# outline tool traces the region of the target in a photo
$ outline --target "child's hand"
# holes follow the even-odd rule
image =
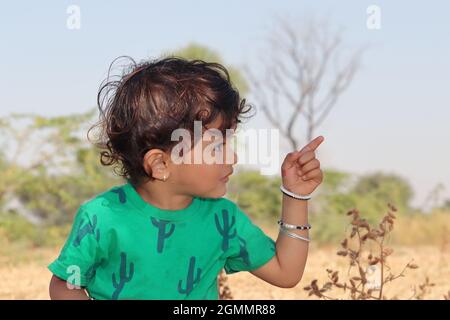
[[[307,195],[313,192],[320,184],[323,180],[323,173],[320,169],[320,162],[315,156],[315,151],[317,148],[324,140],[324,136],[319,136],[312,141],[299,151],[288,153],[284,160],[281,168],[282,174],[282,182],[284,187],[291,192],[302,195]],[[305,180],[301,179],[305,176]]]

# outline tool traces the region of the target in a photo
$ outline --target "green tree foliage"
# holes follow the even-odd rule
[[[394,204],[400,213],[411,213],[411,206],[410,204],[414,194],[411,185],[403,178],[394,174],[388,174],[377,172],[378,173],[369,174],[364,176],[359,179],[353,188],[352,192],[356,195],[357,199],[364,199],[364,203],[359,203],[361,207],[359,211],[365,210],[372,217],[377,213],[379,214],[378,219],[383,214],[386,202]],[[365,204],[366,208],[363,207]]]
[[[11,158],[7,159],[6,153],[3,148],[0,154],[0,167],[2,175],[0,186],[0,219],[6,217],[11,218],[11,213],[6,212],[5,206],[15,198],[23,206],[13,212],[24,211],[31,212],[34,218],[42,221],[44,225],[60,225],[71,221],[78,207],[81,203],[120,180],[112,175],[109,168],[103,168],[99,163],[98,151],[87,143],[84,133],[92,120],[94,112],[90,111],[82,114],[48,118],[31,114],[27,115],[13,115],[2,120],[3,137],[13,142],[8,144],[7,150],[15,150]]]
[[[208,62],[214,62],[222,64],[226,67],[230,75],[230,79],[233,84],[239,91],[241,96],[245,96],[248,92],[249,87],[247,82],[242,73],[237,67],[225,64],[219,53],[205,46],[196,43],[192,43],[188,45],[177,50],[167,52],[162,55],[167,56],[177,56],[185,58],[190,60],[199,59]]]
[[[262,219],[279,217],[281,205],[281,196],[279,188],[281,182],[281,178],[276,178],[262,175],[257,171],[243,171],[231,177],[227,196],[234,201],[247,213],[253,218]]]
[[[349,173],[332,170],[324,170],[324,179],[323,183],[314,196],[309,206],[310,220],[314,227],[312,231],[313,236],[316,241],[322,243],[339,240],[346,228],[347,224],[346,212],[356,208],[366,217],[369,222],[374,223],[384,215],[387,203],[391,203],[399,209],[398,215],[405,215],[413,212],[409,209],[413,190],[405,180],[398,176],[379,173],[364,175],[356,179]],[[267,220],[274,222],[281,216],[281,200],[282,196],[279,187],[282,180],[278,177],[261,176],[258,171],[244,171],[237,174],[231,178],[229,187],[228,196],[233,200],[248,214],[253,218]]]

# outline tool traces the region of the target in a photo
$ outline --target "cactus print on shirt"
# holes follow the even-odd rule
[[[256,226],[236,204],[226,198],[214,199],[195,197],[185,210],[166,210],[160,209],[144,201],[129,182],[112,188],[81,205],[76,214],[71,231],[58,258],[47,267],[54,275],[73,284],[85,287],[90,296],[95,299],[218,299],[217,275],[223,267],[228,274],[237,272],[254,270],[268,262],[275,254],[275,242]]]

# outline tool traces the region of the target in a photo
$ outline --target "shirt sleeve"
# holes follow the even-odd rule
[[[230,254],[227,258],[224,268],[226,273],[229,274],[235,273],[241,271],[249,271],[257,269],[271,260],[275,255],[275,241],[267,235],[256,225],[249,218],[236,204],[235,207],[235,214],[236,236],[232,239],[230,249]]]
[[[99,264],[101,256],[99,246],[100,235],[100,230],[98,226],[97,215],[90,215],[87,210],[81,206],[78,210],[75,216],[71,231],[57,259],[48,265],[48,269],[57,277],[66,281],[71,284],[83,287],[86,287],[89,282],[95,274],[95,271]]]

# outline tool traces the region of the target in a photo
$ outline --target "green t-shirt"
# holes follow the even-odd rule
[[[81,205],[75,217],[71,232],[58,258],[48,266],[52,273],[72,284],[85,287],[91,297],[95,299],[218,299],[217,276],[223,267],[227,274],[256,269],[268,262],[275,254],[275,242],[248,218],[236,204],[226,198],[214,199],[195,197],[187,208],[180,210],[166,210],[160,209],[144,201],[131,184],[116,186]]]

